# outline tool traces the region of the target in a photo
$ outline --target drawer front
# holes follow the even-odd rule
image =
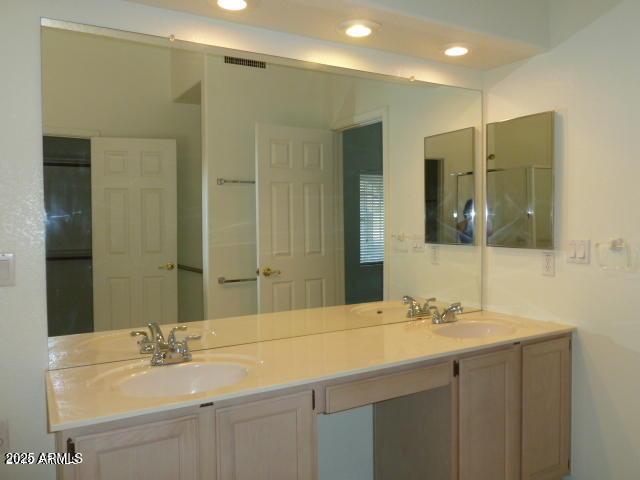
[[[399,373],[388,374],[338,385],[328,386],[326,390],[326,413],[334,413],[410,394],[445,386],[451,383],[452,373],[451,361],[439,364]]]

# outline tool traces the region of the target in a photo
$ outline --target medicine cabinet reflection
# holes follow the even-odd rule
[[[470,127],[437,135],[426,137],[424,142],[425,162],[425,235],[426,243],[435,244],[475,245],[475,206],[474,141],[475,129]]]
[[[487,124],[487,242],[488,246],[537,249],[552,249],[554,244],[553,219],[554,177],[553,153],[554,149],[554,112],[545,112],[501,122]]]

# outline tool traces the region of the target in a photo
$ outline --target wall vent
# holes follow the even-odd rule
[[[225,56],[225,63],[249,67],[266,69],[266,62],[242,58],[237,57]]]

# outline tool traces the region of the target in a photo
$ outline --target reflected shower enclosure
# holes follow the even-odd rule
[[[550,249],[554,246],[553,227],[553,209],[554,183],[553,160],[554,138],[554,112],[546,112],[501,122],[489,124],[487,130],[487,245],[514,248]]]

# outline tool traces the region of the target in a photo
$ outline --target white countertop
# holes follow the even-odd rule
[[[399,301],[387,301],[350,305],[345,305],[229,317],[176,324],[164,324],[160,327],[166,332],[176,325],[187,325],[188,331],[184,334],[193,335],[201,335],[201,340],[189,342],[191,350],[196,351],[271,340],[395,323],[406,322],[405,313],[407,308]],[[146,330],[145,325],[140,327],[53,337],[49,337],[49,370],[148,357],[138,351],[137,338],[131,337],[130,332],[135,329]],[[434,302],[440,309],[446,306],[445,302]],[[466,306],[465,311],[472,311]]]
[[[238,383],[212,391],[197,394],[169,397],[132,397],[126,395],[112,383],[105,380],[113,370],[142,369],[148,365],[148,358],[48,371],[46,381],[50,431],[58,431],[210,402],[233,398],[326,380],[465,353],[520,341],[569,333],[576,329],[572,326],[488,312],[477,312],[460,315],[460,323],[494,321],[510,325],[514,328],[510,333],[483,338],[451,338],[435,333],[442,326],[434,325],[428,320],[394,323],[280,339],[212,349],[194,353],[194,361],[201,357],[212,357],[221,361],[241,363],[249,366],[247,376]],[[174,366],[148,368],[176,368]]]

